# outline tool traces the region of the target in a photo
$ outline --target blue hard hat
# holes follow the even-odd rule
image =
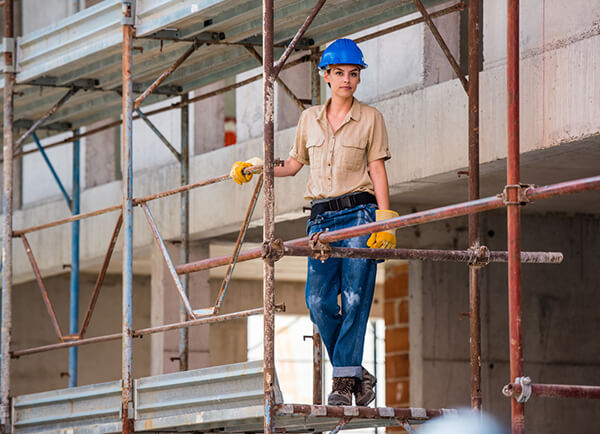
[[[323,52],[318,66],[320,70],[328,70],[330,65],[342,64],[359,65],[363,70],[367,68],[362,52],[356,43],[352,40],[343,38],[335,41],[326,48]]]

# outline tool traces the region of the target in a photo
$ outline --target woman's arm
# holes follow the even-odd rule
[[[299,162],[293,157],[290,157],[285,161],[283,166],[276,166],[274,169],[274,177],[280,177],[295,176],[298,172],[303,166],[303,164]]]
[[[378,208],[381,210],[389,210],[390,205],[389,198],[389,193],[388,180],[385,166],[384,159],[380,159],[372,161],[368,164],[369,170],[369,174],[374,186],[375,197],[376,197]]]

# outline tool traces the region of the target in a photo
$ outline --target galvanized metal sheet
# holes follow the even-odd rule
[[[72,429],[77,432],[104,433],[120,432],[121,380],[111,382],[19,396],[15,397],[12,404],[12,411],[13,433],[50,433],[67,432]]]

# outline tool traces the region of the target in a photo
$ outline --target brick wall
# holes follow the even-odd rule
[[[386,406],[391,407],[409,407],[409,337],[408,314],[409,310],[408,285],[408,263],[387,263],[386,268],[386,278],[384,284],[384,318],[386,326],[385,339],[386,391]],[[388,429],[396,432],[396,427]],[[404,431],[398,427],[398,431]]]

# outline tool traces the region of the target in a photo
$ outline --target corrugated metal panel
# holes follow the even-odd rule
[[[222,426],[236,420],[263,417],[263,361],[248,362],[207,368],[143,378],[135,380],[135,430],[165,429],[173,427],[202,424],[204,430],[208,426]],[[282,403],[282,397],[276,380],[276,403]]]
[[[24,84],[43,77],[52,79],[60,87],[82,78],[98,80],[98,90],[77,93],[49,122],[67,122],[73,127],[83,126],[102,119],[119,116],[122,102],[116,91],[121,87],[121,6],[119,0],[106,0],[47,28],[38,30],[19,39],[19,72],[17,76],[19,94],[15,100],[15,119],[37,119],[65,93],[65,88],[30,86]],[[224,42],[238,42],[250,37],[260,37],[262,25],[262,0],[138,0],[136,25],[138,38],[143,38],[159,30],[176,29],[181,38],[192,38],[204,32],[224,33]],[[317,44],[322,44],[334,39],[415,12],[412,0],[328,0],[305,35]],[[243,47],[227,45],[206,45],[199,48],[164,84],[176,87],[178,92],[186,92],[258,66],[256,61]],[[148,85],[189,47],[189,42],[160,41],[146,39],[135,39],[134,81],[141,89]],[[290,40],[315,4],[315,0],[277,0],[275,4],[275,41],[281,43]],[[166,95],[153,95],[146,100],[146,104],[165,99]],[[442,0],[430,0],[425,2],[428,7],[438,3]]]
[[[79,432],[109,433],[121,431],[120,413],[121,399],[121,381],[110,382],[20,396],[13,398],[13,433],[45,433],[64,432],[69,429]]]

